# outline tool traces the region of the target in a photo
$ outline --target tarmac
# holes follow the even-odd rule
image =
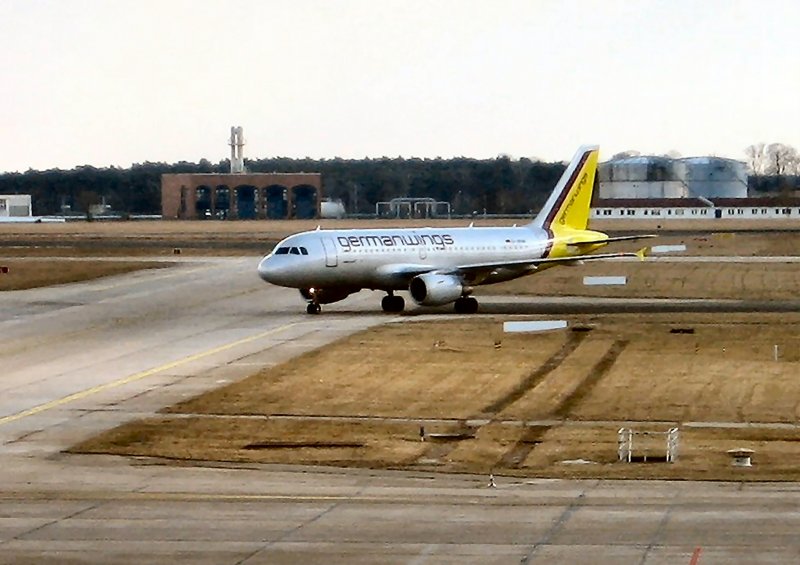
[[[70,285],[1,294],[0,301],[0,563],[212,563],[216,564],[357,563],[570,563],[625,564],[800,563],[800,483],[753,483],[526,480],[480,476],[204,462],[174,465],[161,460],[67,454],[63,450],[113,426],[157,412],[160,408],[217,387],[357,331],[398,318],[380,313],[380,293],[363,292],[325,308],[321,317],[307,316],[297,291],[267,286],[254,274],[258,258],[213,258],[180,262],[179,266]],[[482,312],[556,312],[565,302],[540,298],[498,299],[481,297]],[[740,311],[760,305],[718,301],[711,305],[645,301],[628,306],[646,311],[672,308]],[[446,312],[410,308],[405,320]],[[585,308],[596,308],[597,299],[583,302]]]

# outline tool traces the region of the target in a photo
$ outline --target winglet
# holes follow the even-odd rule
[[[647,255],[649,249],[648,247],[644,247],[636,251],[635,255],[639,258],[640,261],[643,261]]]

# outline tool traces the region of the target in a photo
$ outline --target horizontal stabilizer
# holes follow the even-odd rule
[[[581,246],[586,246],[610,243],[612,242],[629,241],[659,237],[655,234],[643,234],[641,235],[618,236],[592,240],[569,243],[567,245],[580,247]]]

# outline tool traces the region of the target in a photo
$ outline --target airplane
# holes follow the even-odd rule
[[[531,222],[523,226],[503,227],[409,228],[325,230],[319,228],[292,235],[279,242],[270,254],[263,258],[258,265],[258,275],[265,281],[276,285],[298,289],[306,301],[308,314],[320,314],[322,305],[337,302],[363,289],[380,290],[387,293],[380,302],[384,313],[399,313],[405,309],[405,299],[394,292],[407,290],[417,304],[423,306],[439,306],[453,303],[456,313],[472,314],[478,311],[478,302],[471,294],[476,286],[504,282],[560,265],[574,265],[583,261],[623,257],[644,257],[646,247],[634,253],[592,253],[611,242],[656,237],[652,234],[611,237],[604,233],[587,229],[599,152],[598,146],[582,146],[576,153],[541,210]]]

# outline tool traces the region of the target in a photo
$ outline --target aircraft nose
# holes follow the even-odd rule
[[[274,283],[277,269],[272,265],[270,263],[270,256],[263,258],[260,262],[258,266],[258,274],[261,279],[267,282]]]

